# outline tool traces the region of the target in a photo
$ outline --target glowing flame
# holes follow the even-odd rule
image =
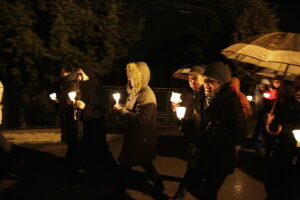
[[[178,106],[180,107],[176,107],[176,112],[177,118],[181,120],[183,118],[184,118],[186,110],[186,107]]]
[[[253,100],[253,96],[249,95],[247,97],[248,101],[252,101]]]
[[[75,101],[76,93],[75,91],[71,91],[73,92],[69,92],[68,95],[71,101],[74,102]]]
[[[56,93],[52,93],[49,95],[52,100],[57,100],[57,96]]]
[[[172,95],[170,101],[177,104],[182,102],[181,97],[180,99],[181,94],[180,93],[172,92]]]
[[[263,96],[268,99],[269,97],[270,99],[271,94],[267,92],[263,93]]]
[[[297,142],[297,147],[300,147],[300,130],[294,130],[292,131],[295,138]]]
[[[117,105],[119,105],[120,93],[114,93],[113,96],[114,100],[115,98],[116,104]]]

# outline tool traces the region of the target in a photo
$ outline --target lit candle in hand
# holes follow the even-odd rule
[[[114,93],[113,96],[114,100],[115,98],[116,104],[118,107],[119,105],[120,93]]]
[[[299,130],[294,130],[292,131],[295,138],[297,142],[297,147],[300,147],[300,130],[298,129]]]
[[[68,95],[71,101],[74,102],[75,102],[76,92],[74,91],[70,92],[69,91]]]
[[[180,93],[172,92],[172,95],[170,101],[176,104],[178,104],[182,102],[181,97],[180,99],[181,94]]]
[[[177,118],[181,120],[183,118],[184,118],[186,110],[186,107],[178,106],[180,107],[176,107],[176,112]]]
[[[52,100],[54,101],[57,100],[57,96],[56,93],[52,93],[49,95],[51,99]]]
[[[253,100],[253,96],[249,95],[248,94],[247,99],[248,101],[252,101]]]

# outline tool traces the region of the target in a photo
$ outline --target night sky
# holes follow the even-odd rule
[[[137,3],[145,10],[146,20],[145,28],[142,35],[142,40],[137,44],[135,53],[136,57],[144,58],[147,54],[151,53],[151,49],[158,45],[162,42],[174,39],[181,36],[186,32],[185,29],[196,24],[199,17],[205,17],[205,15],[197,15],[190,13],[180,12],[174,8],[170,8],[155,6],[145,1],[141,1]],[[285,32],[300,32],[300,26],[299,22],[300,18],[300,7],[297,0],[266,0],[270,3],[271,7],[275,8],[275,12],[280,20],[279,23],[279,30]],[[144,47],[147,45],[147,48]]]
[[[163,68],[163,66],[157,67],[157,63],[168,56],[167,60],[174,57],[169,50],[173,49],[167,45],[172,45],[172,41],[182,37],[186,33],[188,28],[195,26],[197,26],[197,21],[206,13],[194,13],[182,12],[178,9],[166,6],[159,6],[154,4],[155,1],[145,0],[130,0],[140,7],[144,11],[145,19],[146,19],[140,42],[139,40],[129,53],[128,57],[122,62],[122,66],[131,61],[143,61],[147,62],[152,70],[152,86],[159,87],[178,87],[178,81],[171,78],[172,73],[177,69],[182,67],[181,65],[175,66],[172,68]],[[275,9],[275,12],[279,19],[279,31],[288,32],[300,32],[300,26],[298,21],[300,20],[300,8],[297,4],[297,0],[266,0],[270,3],[271,7]],[[200,6],[199,2],[195,0],[187,0],[183,3],[193,6]],[[165,51],[159,51],[162,47],[167,49]],[[123,72],[119,75],[122,77],[125,72]],[[176,45],[180,45],[180,43],[176,43]],[[126,82],[125,78],[122,82]],[[161,82],[162,79],[166,81]]]

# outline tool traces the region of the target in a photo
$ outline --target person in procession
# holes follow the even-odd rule
[[[268,135],[274,140],[272,151],[268,157],[266,157],[267,164],[266,177],[264,180],[264,184],[267,195],[267,200],[277,200],[282,199],[295,200],[299,198],[297,189],[300,183],[300,154],[299,147],[293,134],[293,130],[300,130],[300,88],[294,88],[293,97],[284,104],[280,104],[275,107],[274,113],[268,113],[266,120],[268,127],[275,135]],[[278,132],[279,124],[282,128],[280,132]]]
[[[82,66],[79,61],[73,58],[66,57],[61,68],[61,78],[60,91],[57,99],[54,99],[55,103],[59,103],[61,126],[61,140],[67,144],[67,149],[65,157],[69,168],[69,177],[70,185],[76,185],[80,184],[80,177],[81,173],[90,173],[96,175],[109,171],[113,171],[117,169],[117,164],[112,155],[109,149],[106,141],[105,118],[105,111],[101,101],[101,94],[103,93],[91,66]],[[76,97],[72,100],[68,94],[71,92],[76,92]]]
[[[126,65],[127,79],[128,79],[127,90],[128,95],[124,106],[115,104],[114,109],[124,126],[124,140],[122,150],[118,159],[120,165],[124,172],[124,176],[128,175],[129,170],[133,166],[141,166],[145,171],[148,176],[153,183],[153,192],[160,192],[164,190],[163,183],[153,163],[156,156],[156,130],[155,126],[156,118],[156,111],[157,107],[156,98],[154,93],[148,84],[150,80],[150,71],[148,65],[144,62],[132,62]]]
[[[190,73],[189,71],[188,77],[189,87],[192,89],[188,93],[183,95],[183,101],[180,106],[186,106],[186,111],[185,116],[182,120],[180,125],[181,127],[181,131],[184,132],[184,137],[187,142],[187,148],[188,153],[186,153],[187,167],[185,174],[176,191],[175,195],[171,198],[172,200],[181,199],[185,196],[186,192],[185,183],[185,177],[188,172],[190,167],[190,163],[196,150],[195,146],[191,143],[196,133],[197,122],[200,115],[200,112],[197,101],[200,90],[203,90],[203,77],[202,75],[205,69],[203,65],[192,66]],[[172,102],[172,109],[175,113],[176,108],[179,104]]]
[[[241,144],[245,141],[246,126],[246,122],[238,96],[232,90],[230,86],[231,73],[229,67],[222,62],[218,61],[207,64],[203,73],[204,83],[204,87],[202,91],[200,90],[197,102],[199,110],[199,117],[196,122],[198,125],[196,135],[193,139],[193,143],[197,149],[190,167],[185,177],[185,186],[187,190],[197,198],[203,200],[213,200],[217,199],[217,194],[226,178],[229,174],[233,173],[236,160],[236,146]]]

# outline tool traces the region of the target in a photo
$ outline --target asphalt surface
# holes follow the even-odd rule
[[[5,131],[4,134],[7,139],[17,145],[19,151],[23,154],[25,159],[21,160],[15,167],[16,169],[10,171],[0,183],[0,199],[6,200],[10,199],[62,199],[66,200],[71,199],[111,199],[116,200],[137,199],[135,200],[167,199],[173,196],[186,168],[186,164],[185,159],[189,148],[182,135],[175,129],[159,129],[158,146],[158,152],[154,164],[162,177],[165,189],[162,193],[153,195],[148,192],[152,184],[145,177],[144,171],[138,167],[132,168],[131,181],[131,186],[124,191],[120,189],[118,183],[118,176],[108,173],[98,177],[90,177],[83,175],[83,180],[82,184],[75,188],[62,189],[59,184],[60,180],[65,174],[63,168],[64,156],[67,145],[60,143],[60,138],[59,129],[45,129]],[[266,195],[262,181],[264,174],[264,163],[262,155],[259,154],[250,149],[242,148],[239,152],[239,157],[234,174],[230,175],[225,181],[218,195],[218,200],[264,200]],[[115,158],[119,155],[122,145],[122,135],[118,134],[108,134],[107,140],[111,150]],[[184,199],[191,200],[195,199],[191,194],[187,194]],[[14,158],[18,161],[19,158]]]

